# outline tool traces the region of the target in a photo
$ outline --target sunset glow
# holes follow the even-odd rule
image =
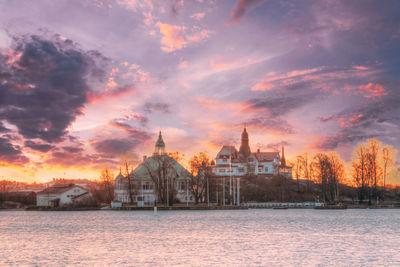
[[[0,1],[0,179],[44,182],[56,177],[97,179],[105,165],[117,171],[123,157],[129,155],[137,163],[152,152],[160,129],[169,152],[179,151],[188,158],[202,150],[215,157],[222,144],[239,146],[243,125],[247,126],[252,150],[277,151],[283,144],[288,161],[303,152],[336,151],[349,165],[354,147],[369,138],[375,138],[397,150],[400,146],[400,95],[399,82],[400,32],[399,3],[395,1],[344,1],[228,1],[197,0],[191,1],[81,0],[41,1]],[[400,177],[390,176],[387,184],[400,184]]]

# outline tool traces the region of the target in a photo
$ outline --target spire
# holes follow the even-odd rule
[[[248,134],[246,130],[246,126],[245,126],[241,136],[241,143],[239,151],[240,155],[241,153],[246,159],[251,153],[251,152],[249,144],[249,138]]]
[[[281,166],[286,166],[285,156],[284,155],[284,147],[282,144],[282,155],[281,162]]]
[[[165,154],[165,144],[162,137],[161,131],[160,130],[158,139],[155,145],[155,149],[154,154],[159,155]]]

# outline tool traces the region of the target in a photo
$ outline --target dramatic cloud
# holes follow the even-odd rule
[[[100,141],[99,141],[93,144],[93,146],[97,152],[107,155],[116,156],[121,156],[130,152],[139,144],[139,140],[123,139],[108,139]]]
[[[234,1],[172,0],[164,1],[138,0],[55,1],[50,5],[44,0],[37,0],[33,6],[29,0],[15,1],[0,1],[0,25],[7,25],[0,32],[0,135],[2,139],[3,163],[1,175],[46,181],[58,175],[99,178],[94,168],[106,164],[117,169],[121,153],[146,154],[152,150],[158,129],[162,130],[169,151],[180,151],[188,156],[206,149],[213,157],[224,143],[239,145],[243,123],[247,123],[252,149],[276,150],[287,141],[287,160],[312,147],[312,151],[335,150],[348,161],[353,145],[366,138],[375,137],[399,150],[400,140],[400,93],[399,89],[400,1],[388,0],[383,4],[378,0],[290,1],[238,0]],[[26,162],[24,168],[12,168],[18,162]],[[32,165],[37,174],[25,174],[23,170],[31,170]],[[43,169],[58,166],[46,173]]]
[[[5,127],[4,126],[0,121],[0,133],[5,133],[11,131]]]
[[[29,141],[25,141],[25,147],[28,147],[34,150],[35,150],[46,153],[47,152],[53,148],[55,147],[53,146],[48,144],[44,144],[38,143],[28,140]]]
[[[29,162],[29,159],[23,155],[21,151],[19,146],[15,146],[10,143],[9,140],[4,138],[0,137],[0,166],[2,163],[12,163],[18,165],[22,165]]]
[[[0,118],[17,127],[19,133],[27,139],[38,138],[48,142],[58,141],[67,134],[66,129],[75,119],[79,115],[83,115],[82,111],[87,99],[86,95],[90,91],[89,78],[102,79],[103,72],[95,65],[101,55],[96,52],[84,52],[80,50],[68,39],[64,41],[56,40],[48,40],[35,35],[15,38],[14,49],[15,53],[19,55],[17,59],[13,59],[13,64],[0,63],[0,73],[3,73],[0,85]],[[8,55],[7,59],[12,60]]]

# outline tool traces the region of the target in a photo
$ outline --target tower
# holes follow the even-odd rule
[[[249,139],[248,134],[246,130],[246,127],[244,127],[244,129],[241,135],[241,143],[239,151],[240,155],[241,153],[246,159],[251,153],[251,152],[249,144]]]
[[[165,154],[165,144],[162,137],[161,132],[160,130],[158,139],[155,145],[155,150],[153,155],[161,155]]]
[[[282,153],[281,162],[281,166],[285,167],[286,165],[286,163],[284,153],[284,147],[282,144]]]

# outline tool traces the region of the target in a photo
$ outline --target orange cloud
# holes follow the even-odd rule
[[[159,20],[156,24],[157,28],[158,26],[160,31],[164,36],[161,40],[161,45],[162,43],[161,49],[166,52],[171,52],[184,48],[187,43],[184,39],[184,38],[181,34],[185,29],[185,27],[181,26],[172,25],[161,23]]]
[[[272,89],[274,86],[274,84],[266,82],[262,82],[258,83],[252,87],[252,90],[255,91],[264,91]]]
[[[360,91],[362,95],[367,98],[378,97],[383,96],[387,94],[384,89],[382,85],[378,84],[368,83],[370,84],[360,86]]]

